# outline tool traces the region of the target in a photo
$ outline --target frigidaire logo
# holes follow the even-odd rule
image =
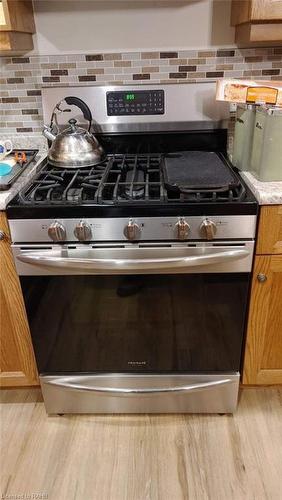
[[[127,363],[130,365],[139,366],[146,365],[147,363],[147,361],[128,361]]]

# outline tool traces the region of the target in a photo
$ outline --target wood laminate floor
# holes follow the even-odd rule
[[[39,389],[1,391],[1,498],[44,498],[50,500],[205,500],[282,500],[282,388],[249,388],[242,391],[239,408],[234,416],[205,415],[188,415],[78,416],[46,417]]]

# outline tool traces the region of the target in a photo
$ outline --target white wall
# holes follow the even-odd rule
[[[154,1],[113,1],[103,0],[103,2],[78,0],[46,0],[34,0],[35,21],[37,33],[34,37],[35,53],[44,54],[91,52],[123,50],[200,48],[225,45],[234,45],[234,29],[230,27],[230,16],[231,0],[192,0],[180,1],[174,0],[158,2]]]

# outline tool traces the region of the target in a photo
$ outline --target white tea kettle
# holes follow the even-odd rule
[[[52,113],[50,126],[44,126],[43,135],[52,143],[48,152],[48,161],[54,166],[64,168],[76,168],[89,167],[101,162],[105,153],[97,140],[90,132],[92,121],[92,117],[91,112],[86,103],[77,97],[70,96],[65,98],[56,105]],[[69,126],[60,133],[57,121],[57,112],[66,112],[70,109],[61,109],[61,105],[64,101],[69,105],[75,105],[82,111],[84,118],[89,121],[88,131],[76,125],[77,120],[71,118],[68,122]]]

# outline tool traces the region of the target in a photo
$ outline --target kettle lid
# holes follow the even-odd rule
[[[77,124],[77,120],[73,118],[68,121],[68,123],[71,125],[64,130],[63,129],[62,135],[75,135],[73,134],[80,135],[84,135],[89,133],[83,128],[76,125]]]

